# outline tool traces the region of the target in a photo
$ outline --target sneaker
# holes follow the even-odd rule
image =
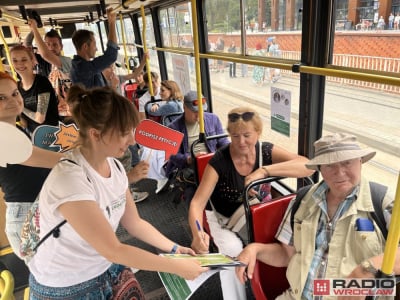
[[[142,201],[146,199],[149,195],[149,193],[147,192],[139,192],[133,191],[132,194],[133,199],[135,203],[141,202]]]
[[[164,189],[169,180],[168,178],[161,178],[163,179],[158,179],[157,182],[157,187],[155,193],[157,194]]]

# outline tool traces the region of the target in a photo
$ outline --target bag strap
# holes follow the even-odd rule
[[[388,231],[386,225],[386,221],[384,217],[382,205],[384,199],[388,188],[385,186],[375,182],[369,182],[372,202],[375,211],[370,213],[372,218],[377,224],[386,241]],[[301,201],[313,185],[309,185],[299,189],[296,196],[296,199],[292,206],[291,213],[290,224],[293,231],[294,225],[294,218],[295,214],[299,207],[301,203]]]
[[[45,242],[52,234],[54,238],[58,238],[60,235],[60,228],[68,221],[64,220],[63,220],[52,229],[41,239],[39,241],[35,247],[34,246],[33,251],[36,251],[39,246],[44,242]],[[75,161],[65,158],[63,159],[61,159],[58,163],[65,161],[66,161],[79,166]],[[90,183],[90,180],[87,176],[87,178],[89,181]],[[37,199],[39,199],[38,197]]]
[[[388,233],[388,231],[386,225],[386,221],[384,217],[382,205],[384,199],[388,188],[385,186],[375,182],[369,182],[371,194],[371,198],[373,203],[374,210],[371,214],[372,217],[377,224],[380,229],[381,233],[382,233],[386,240]]]

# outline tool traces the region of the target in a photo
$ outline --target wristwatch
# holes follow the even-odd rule
[[[370,260],[365,260],[361,262],[361,266],[364,272],[368,272],[374,275],[375,275],[379,272],[378,271],[371,262]]]

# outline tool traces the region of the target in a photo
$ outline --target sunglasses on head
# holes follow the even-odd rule
[[[199,100],[195,100],[193,101],[192,102],[193,107],[194,106],[198,106],[199,102]],[[206,99],[205,98],[201,98],[203,99],[201,100],[203,105],[206,103]]]
[[[242,118],[242,120],[246,122],[247,121],[251,120],[254,116],[255,113],[253,112],[245,112],[241,114],[236,113],[232,113],[228,114],[228,118],[230,122],[235,122],[241,118]]]

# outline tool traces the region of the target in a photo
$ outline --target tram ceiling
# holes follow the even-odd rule
[[[128,2],[127,9],[123,8],[121,4],[121,0],[101,0],[96,1],[90,0],[82,0],[78,1],[74,0],[29,0],[25,1],[17,0],[1,0],[0,5],[0,9],[4,12],[2,17],[7,19],[7,16],[18,17],[23,18],[21,12],[21,7],[23,7],[27,10],[34,10],[40,15],[42,22],[46,25],[50,25],[50,19],[55,20],[58,24],[87,21],[95,21],[99,20],[99,15],[103,14],[102,8],[112,7],[123,13],[139,9],[141,5],[147,6],[157,0],[148,0],[144,1],[136,0],[127,0],[123,2]],[[89,18],[92,14],[93,19]]]

